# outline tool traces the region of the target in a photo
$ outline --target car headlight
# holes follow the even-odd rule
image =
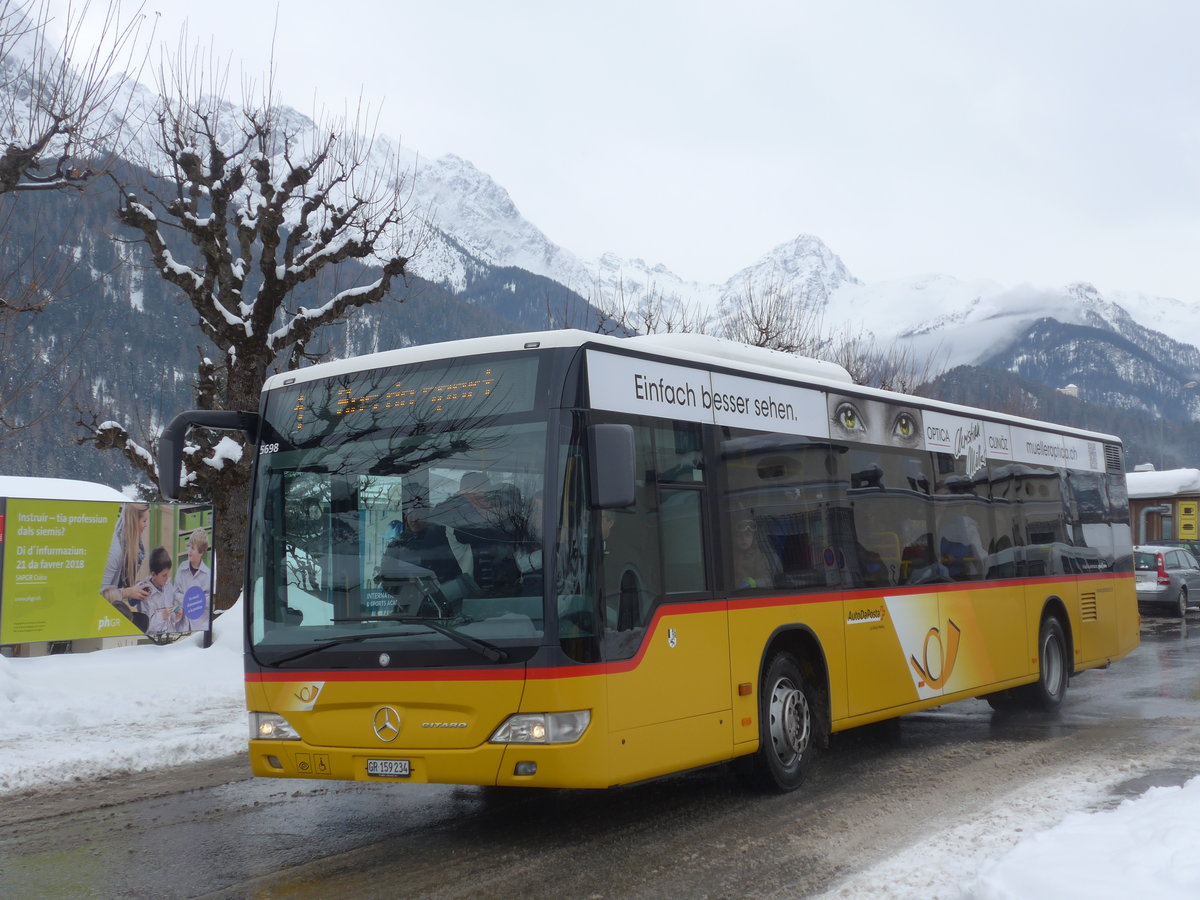
[[[271,713],[251,712],[249,716],[250,740],[301,740],[301,736],[288,721],[278,714]]]
[[[489,739],[491,743],[544,744],[569,743],[579,740],[590,723],[590,710],[569,712],[529,714],[516,714],[511,716],[500,725]]]

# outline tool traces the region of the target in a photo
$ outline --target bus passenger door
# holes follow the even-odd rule
[[[608,718],[614,781],[619,783],[728,758],[732,740],[727,603],[710,599],[704,471],[700,461],[699,428],[680,423],[673,426],[635,429],[638,457],[637,503],[627,509],[603,511],[602,611],[609,705]]]

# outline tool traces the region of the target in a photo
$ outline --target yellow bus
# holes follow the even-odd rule
[[[1072,674],[1115,661],[1138,645],[1138,624],[1121,443],[1114,437],[859,386],[838,366],[697,335],[613,337],[563,330],[412,347],[318,365],[269,378],[258,413],[190,412],[176,418],[159,443],[162,472],[178,473],[181,440],[191,426],[242,428],[257,439],[246,588],[246,686],[253,771],[260,776],[602,789],[729,761],[766,790],[794,790],[831,733],[961,699],[984,696],[994,705],[1058,709]]]

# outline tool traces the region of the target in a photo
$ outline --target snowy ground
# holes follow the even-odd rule
[[[4,793],[52,783],[148,770],[235,754],[244,749],[248,731],[244,704],[241,614],[238,608],[216,619],[213,646],[201,648],[202,634],[191,635],[167,646],[142,645],[85,653],[21,659],[0,658],[0,803]]]
[[[825,895],[830,900],[863,900],[881,897],[956,900],[1027,900],[1037,898],[1145,896],[1165,900],[1200,898],[1200,777],[1174,788],[1155,788],[1114,808],[1105,808],[1111,785],[1129,773],[1084,770],[1075,784],[1032,784],[994,809],[981,809],[975,821],[925,837],[916,852],[909,851],[847,881]],[[70,780],[154,769],[242,752],[247,728],[243,705],[240,614],[237,609],[217,620],[213,647],[204,650],[197,635],[166,647],[144,646],[32,659],[0,659],[0,795]]]
[[[1078,783],[1035,782],[997,806],[979,810],[974,821],[925,837],[916,848],[877,865],[830,890],[819,900],[910,900],[1062,900],[1067,897],[1100,900],[1143,896],[1155,900],[1193,900],[1200,895],[1200,856],[1195,852],[1200,835],[1200,777],[1194,777],[1182,787],[1152,787],[1142,795],[1108,809],[1111,785],[1137,770],[1131,763],[1130,772],[1083,772]]]

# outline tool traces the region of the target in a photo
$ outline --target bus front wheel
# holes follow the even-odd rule
[[[819,721],[817,695],[802,673],[796,660],[790,653],[782,652],[774,655],[766,669],[760,686],[759,709],[760,749],[746,763],[751,783],[762,789],[780,793],[792,791],[799,787],[817,750]]]

